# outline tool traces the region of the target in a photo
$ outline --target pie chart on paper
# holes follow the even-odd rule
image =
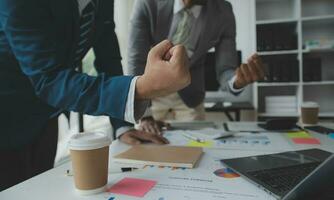
[[[229,179],[236,178],[240,177],[240,175],[236,173],[232,170],[228,168],[221,168],[223,169],[219,169],[215,171],[214,170],[214,174],[219,177],[227,178]]]

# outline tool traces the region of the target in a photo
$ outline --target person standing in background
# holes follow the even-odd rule
[[[215,48],[215,57],[217,79],[221,86],[221,90],[228,91],[235,95],[240,94],[247,85],[264,78],[263,66],[260,58],[255,54],[248,59],[247,63],[237,67],[236,32],[236,28],[235,19],[231,4],[224,0],[137,0],[133,12],[131,20],[128,51],[128,70],[131,75],[139,75],[143,73],[145,69],[146,60],[145,59],[151,47],[167,37],[175,44],[183,44],[186,48],[187,54],[190,58],[190,70],[192,79],[192,83],[187,87],[177,92],[163,97],[155,98],[152,102],[151,108],[153,117],[147,116],[141,119],[140,129],[153,134],[160,134],[162,121],[171,116],[169,119],[182,121],[205,120],[205,111],[203,103],[205,95],[204,79],[205,67],[204,63],[208,49]],[[144,134],[132,127],[122,127],[123,132],[118,132],[118,136],[124,143],[135,144],[139,143]]]
[[[129,124],[123,121],[134,123],[141,117],[150,99],[169,94],[187,86],[190,82],[190,77],[187,57],[183,45],[173,45],[165,39],[150,50],[145,73],[140,76],[120,76],[122,72],[113,21],[113,0],[0,0],[0,109],[1,113],[0,152],[0,191],[45,171],[53,167],[54,158],[57,144],[57,116],[64,111],[74,111],[91,115],[107,115],[111,117],[113,127],[116,128]],[[93,48],[96,56],[95,66],[98,70],[106,72],[93,77],[77,72],[76,69],[90,48]]]

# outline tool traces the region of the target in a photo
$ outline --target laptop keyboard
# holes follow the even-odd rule
[[[313,163],[309,163],[300,165],[269,169],[251,172],[248,172],[249,175],[256,178],[260,182],[265,184],[264,186],[268,189],[269,189],[274,193],[278,195],[283,195],[290,191],[292,189],[309,174],[321,163],[315,162]]]

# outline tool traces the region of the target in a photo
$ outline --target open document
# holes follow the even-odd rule
[[[188,173],[184,171],[192,169],[178,170],[173,170],[168,173],[161,173],[161,171],[157,170],[156,171],[149,169],[139,172],[135,172],[130,174],[132,178],[146,179],[158,182],[143,198],[139,198],[116,194],[112,194],[110,195],[116,199],[131,200],[135,199],[156,200],[201,200],[205,199],[216,200],[271,200],[273,198],[255,186],[249,183],[231,171],[225,168],[221,168],[221,169],[213,171],[207,174],[199,173]],[[110,182],[117,182],[123,178],[117,177]]]
[[[253,150],[264,151],[289,150],[292,148],[289,142],[282,134],[273,132],[259,133],[241,132],[232,134],[225,137],[217,137],[214,139],[212,139],[213,132],[206,129],[201,130],[197,130],[187,131],[180,130],[174,131],[167,131],[163,134],[170,142],[171,145],[190,146],[194,146],[206,148],[236,149],[237,150]],[[224,130],[221,130],[223,136],[224,134]]]

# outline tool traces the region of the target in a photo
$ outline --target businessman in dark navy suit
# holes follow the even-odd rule
[[[113,127],[116,129],[128,123],[133,123],[141,117],[148,100],[157,97],[172,93],[186,87],[190,82],[190,76],[188,68],[188,59],[183,46],[179,45],[174,46],[168,41],[164,41],[152,48],[148,56],[146,70],[142,76],[120,76],[122,72],[118,47],[114,30],[113,15],[113,0],[0,0],[0,7],[0,131],[0,191],[17,183],[51,168],[53,165],[57,139],[57,126],[55,119],[62,111],[75,111],[92,115],[107,115],[111,117]],[[95,66],[100,73],[96,78],[80,73],[75,70],[80,64],[82,59],[91,47],[96,55]]]

